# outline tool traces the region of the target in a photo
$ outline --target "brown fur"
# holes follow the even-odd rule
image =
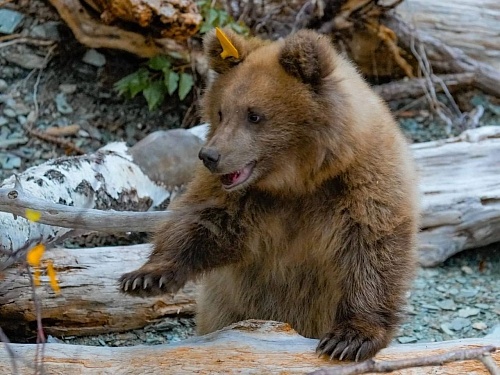
[[[404,138],[383,102],[376,96],[350,64],[335,52],[326,38],[310,31],[301,31],[283,41],[265,43],[255,39],[247,41],[227,31],[240,53],[240,59],[220,59],[221,48],[213,33],[206,36],[205,47],[212,69],[219,73],[203,97],[205,114],[211,125],[205,149],[217,150],[221,159],[209,169],[200,167],[184,196],[172,203],[173,214],[157,231],[151,256],[143,267],[122,277],[122,289],[131,294],[143,296],[177,291],[188,280],[204,274],[203,289],[198,302],[197,328],[202,335],[243,319],[268,319],[288,322],[303,336],[321,339],[318,351],[340,359],[358,360],[368,358],[387,345],[393,336],[415,266],[414,258],[418,216],[415,172]],[[220,176],[240,169],[252,161],[256,161],[252,176],[241,185],[229,190],[222,188]]]

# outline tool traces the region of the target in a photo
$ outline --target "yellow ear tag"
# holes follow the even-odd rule
[[[220,55],[222,59],[227,59],[225,58],[232,57],[239,58],[239,54],[238,51],[227,37],[223,31],[217,27],[216,28],[216,36],[220,43],[223,49],[222,53]]]

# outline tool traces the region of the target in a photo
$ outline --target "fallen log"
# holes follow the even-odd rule
[[[194,313],[196,293],[196,286],[190,282],[178,294],[142,299],[119,294],[117,281],[123,272],[131,271],[141,266],[150,251],[149,244],[123,247],[112,247],[77,249],[53,249],[45,255],[44,259],[52,260],[58,276],[61,293],[56,295],[49,285],[47,276],[41,276],[41,286],[35,289],[40,302],[45,333],[55,336],[82,335],[91,335],[135,329],[157,321],[163,317]],[[4,278],[0,287],[0,325],[9,337],[30,337],[33,333],[36,311],[33,305],[30,282],[25,269],[10,268],[4,274]]]
[[[385,101],[389,101],[407,98],[414,98],[424,96],[428,89],[426,86],[429,82],[424,78],[414,78],[412,79],[405,79],[375,86],[373,88]],[[475,75],[472,73],[463,73],[459,74],[451,74],[431,77],[435,92],[443,92],[446,88],[450,94],[457,91],[469,88],[474,84],[474,79]]]
[[[421,231],[419,235],[419,263],[424,266],[435,266],[451,256],[463,250],[475,248],[500,241],[500,126],[489,126],[466,131],[458,137],[445,140],[416,144],[412,146],[415,159],[419,168],[422,197],[422,214]]]
[[[470,57],[478,61],[486,63],[500,71],[500,2],[496,0],[404,0],[396,9],[398,14],[409,24],[416,29],[434,37],[449,46],[461,49]]]
[[[396,14],[382,18],[384,25],[393,31],[397,36],[399,44],[403,46],[406,50],[418,52],[418,47],[422,46],[425,51],[426,57],[431,66],[438,72],[457,73],[474,73],[474,83],[477,88],[496,97],[500,97],[500,70],[486,63],[474,59],[466,55],[461,49],[450,46],[431,35],[415,28],[412,24],[409,24]]]
[[[160,374],[168,373],[173,374],[274,374],[278,373],[295,374],[305,374],[322,369],[329,370],[333,373],[352,365],[320,358],[314,353],[318,341],[300,336],[287,324],[274,322],[250,320],[234,324],[220,331],[168,345],[123,347],[99,347],[59,344],[45,344],[43,365],[45,373],[56,374]],[[411,344],[390,346],[379,353],[375,358],[376,362],[384,361],[403,360],[413,357],[421,358],[449,351],[459,351],[488,345],[500,347],[500,337],[458,340],[434,343]],[[451,374],[489,374],[479,359],[399,370],[390,373],[396,375]],[[9,344],[9,350],[13,352],[18,372],[24,374],[33,373],[35,345],[17,344]],[[3,354],[0,358],[0,373],[8,373],[12,371],[11,357]],[[491,354],[492,367],[500,365],[500,350]],[[0,343],[0,350],[5,350],[5,344]]]

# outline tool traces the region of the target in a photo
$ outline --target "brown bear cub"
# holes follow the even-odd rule
[[[197,330],[202,335],[246,319],[263,319],[287,322],[303,336],[321,339],[316,351],[343,360],[362,360],[373,356],[390,342],[398,325],[414,270],[418,215],[415,170],[404,138],[386,106],[361,78],[354,67],[334,50],[327,38],[311,31],[301,31],[283,40],[271,42],[243,38],[227,30],[225,34],[237,52],[227,55],[213,32],[204,41],[210,68],[216,73],[204,96],[204,115],[211,124],[206,144],[198,155],[203,162],[184,194],[171,204],[172,213],[155,234],[153,251],[144,266],[121,277],[121,290],[131,295],[146,296],[177,292],[188,280],[203,276],[202,291],[198,301]]]

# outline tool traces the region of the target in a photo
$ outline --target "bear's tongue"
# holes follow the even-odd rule
[[[225,188],[229,188],[233,187],[242,183],[248,179],[253,169],[253,163],[250,163],[243,168],[225,175],[221,176],[221,181]]]

